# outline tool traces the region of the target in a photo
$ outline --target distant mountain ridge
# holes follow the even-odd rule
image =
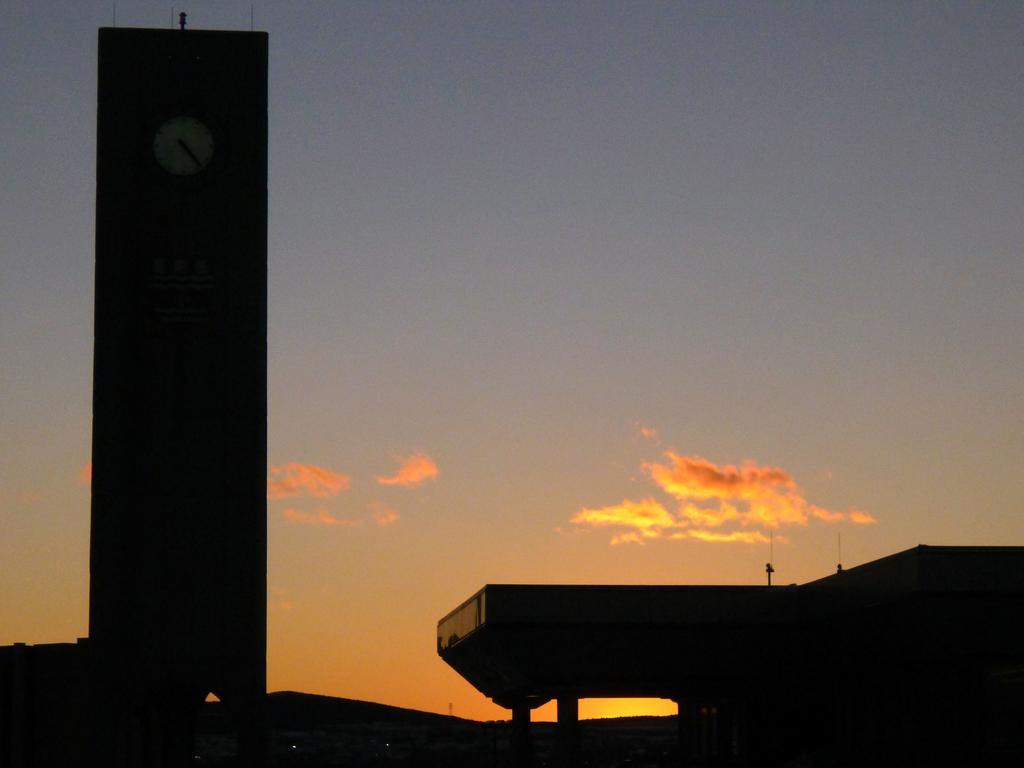
[[[480,726],[481,721],[384,704],[324,695],[289,691],[267,693],[267,723],[269,728],[289,730],[303,730],[336,726],[380,724],[439,727]],[[657,716],[625,716],[585,720],[590,725],[598,725],[658,723],[666,718]],[[219,702],[209,702],[206,706],[207,715],[219,720],[224,715]],[[554,723],[534,723],[543,727]]]
[[[508,720],[478,721],[365,701],[282,690],[266,695],[267,748],[276,765],[309,768],[327,768],[342,765],[352,768],[379,768],[383,765],[414,768],[480,768],[510,764],[512,753],[512,726]],[[583,721],[580,725],[583,759],[593,768],[620,768],[625,765],[663,766],[678,765],[678,731],[674,717],[637,716]],[[196,725],[195,756],[210,768],[237,766],[237,729],[225,704],[213,700],[202,707]],[[556,723],[544,721],[532,726],[532,740],[538,765],[556,765],[560,744]]]
[[[280,691],[267,694],[267,719],[269,727],[287,729],[305,729],[331,725],[385,723],[430,726],[478,725],[477,721],[457,717],[371,702],[330,696],[289,691]]]

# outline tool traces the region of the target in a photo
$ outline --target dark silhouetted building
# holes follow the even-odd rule
[[[266,33],[108,28],[99,31],[95,313],[89,637],[74,644],[0,648],[0,768],[82,765],[125,766],[178,766],[192,763],[192,724],[199,705],[211,691],[225,703],[237,727],[240,760],[248,766],[262,763],[266,641],[266,385],[267,37]]]
[[[677,701],[680,765],[777,766],[791,765],[1024,766],[1024,636],[1019,629],[1024,611],[1024,547],[918,547],[799,586],[581,586],[487,585],[438,623],[437,648],[442,658],[486,696],[513,712],[517,766],[530,766],[529,710],[556,699],[564,765],[575,765],[577,699],[589,697],[660,697]]]

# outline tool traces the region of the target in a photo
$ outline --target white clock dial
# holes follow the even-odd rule
[[[189,116],[177,116],[166,120],[156,131],[153,141],[154,156],[161,167],[169,173],[176,176],[185,176],[198,174],[208,166],[213,157],[215,147],[212,133],[206,125],[197,119]]]

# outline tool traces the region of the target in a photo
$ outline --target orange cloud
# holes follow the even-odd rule
[[[722,502],[716,506],[707,508],[699,507],[691,503],[680,505],[679,512],[684,519],[696,526],[717,527],[727,522],[740,519],[741,515],[737,507],[726,502]]]
[[[325,498],[337,495],[340,491],[349,489],[352,477],[313,465],[292,462],[271,467],[267,485],[267,494],[269,501],[299,496],[308,496],[318,498]]]
[[[637,423],[636,426],[639,436],[647,440],[656,441],[658,438],[658,434],[656,429],[645,425],[641,423]]]
[[[668,463],[643,463],[642,468],[662,490],[685,504],[684,513],[689,517],[698,516],[694,523],[715,526],[729,520],[740,520],[744,525],[755,524],[772,528],[792,524],[805,525],[810,515],[827,522],[835,522],[844,518],[844,514],[809,504],[789,473],[779,467],[759,466],[750,460],[739,468],[733,465],[718,466],[701,457],[680,455],[668,450],[665,454]],[[693,502],[704,502],[706,506],[695,507]]]
[[[415,487],[428,480],[435,479],[440,473],[434,460],[424,453],[416,452],[402,460],[399,468],[393,476],[376,476],[377,483],[384,485],[393,485],[410,488]]]
[[[78,474],[78,482],[82,485],[90,485],[92,477],[92,464],[91,461],[85,463],[81,468]]]
[[[306,525],[320,525],[350,527],[357,527],[361,525],[361,521],[355,520],[340,519],[324,509],[319,509],[313,513],[306,512],[293,508],[286,508],[281,515],[290,522]]]
[[[650,531],[656,536],[661,529],[674,527],[679,524],[662,505],[651,497],[637,502],[626,499],[621,504],[597,509],[582,508],[571,519],[572,523],[600,526],[617,526],[630,527],[643,531]]]
[[[828,510],[811,504],[808,509],[809,513],[816,518],[828,522],[840,522],[847,516],[841,512]],[[851,512],[851,516],[855,513]]]
[[[632,543],[643,544],[644,537],[640,534],[636,532],[628,532],[630,533],[619,534],[613,537],[610,541],[611,546],[617,546],[623,544]]]
[[[790,473],[780,467],[762,466],[749,460],[740,467],[732,465],[717,465],[699,456],[684,456],[670,450],[664,453],[665,462],[644,462],[640,467],[658,488],[678,503],[674,512],[652,497],[637,501],[626,499],[619,504],[605,507],[579,509],[570,521],[578,525],[620,528],[610,541],[612,545],[639,543],[661,537],[720,543],[730,542],[752,544],[769,542],[766,531],[789,525],[806,525],[811,518],[832,524],[846,520],[858,524],[870,524],[876,521],[870,514],[857,510],[843,512],[823,508],[808,501]]]
[[[695,539],[708,542],[728,542],[755,543],[768,542],[768,537],[759,531],[743,531],[717,532],[694,526],[717,526],[728,520],[737,518],[740,514],[730,505],[724,505],[725,514],[719,515],[717,510],[705,510],[692,505],[686,505],[680,508],[678,515],[674,515],[652,497],[636,502],[626,499],[620,504],[597,509],[582,508],[570,520],[577,524],[626,527],[634,530],[616,534],[610,541],[612,546],[632,543],[643,544],[645,540],[659,538],[668,533],[670,539]]]
[[[864,525],[868,525],[877,523],[876,518],[869,513],[859,510],[852,510],[848,516],[850,521],[856,524]]]
[[[671,461],[668,466],[655,463],[643,463],[642,467],[663,490],[679,499],[748,499],[761,497],[769,489],[787,489],[796,487],[792,477],[782,469],[773,467],[758,467],[754,462],[749,462],[739,469],[731,465],[720,467],[701,457],[681,456],[668,450],[664,455]]]
[[[728,533],[694,529],[672,534],[671,538],[676,539],[688,538],[708,542],[720,543],[735,542],[751,544],[756,543],[769,543],[769,538],[759,531],[733,531]]]
[[[371,507],[374,520],[378,527],[386,527],[393,524],[398,521],[399,515],[396,511],[379,502],[375,502]]]

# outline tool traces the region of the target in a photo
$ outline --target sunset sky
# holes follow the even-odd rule
[[[270,32],[269,280],[268,685],[480,718],[506,717],[435,655],[435,622],[486,583],[762,584],[772,536],[777,584],[806,581],[835,571],[838,533],[847,567],[919,544],[1024,544],[1024,3],[892,3],[442,2],[254,3],[255,28]],[[70,641],[87,633],[95,139],[96,29],[111,24],[112,2],[6,0],[0,25],[0,577],[0,643]],[[250,2],[204,1],[185,7],[195,28],[250,28]],[[170,5],[117,0],[118,26],[169,26]],[[584,705],[583,716],[640,711],[623,703]]]

